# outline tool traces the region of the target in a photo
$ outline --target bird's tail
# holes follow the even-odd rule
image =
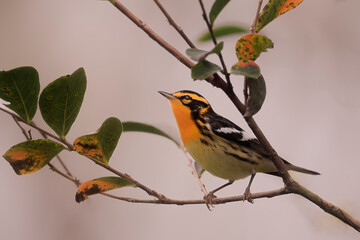
[[[285,163],[288,170],[296,171],[299,172],[312,175],[319,175],[321,174],[315,171],[304,168],[290,164],[290,163],[284,160],[284,164]]]

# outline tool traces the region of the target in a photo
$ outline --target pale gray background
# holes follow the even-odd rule
[[[293,174],[295,178],[319,195],[351,212],[355,217],[360,218],[359,160],[360,106],[358,65],[360,34],[358,9],[360,2],[356,0],[307,0],[295,10],[276,20],[262,31],[275,42],[275,49],[263,54],[258,61],[267,82],[268,94],[262,110],[255,118],[279,154],[293,163],[322,172],[321,176]],[[25,65],[32,65],[39,71],[42,88],[60,76],[71,73],[81,66],[85,68],[88,79],[88,88],[80,114],[67,138],[71,142],[78,136],[95,131],[107,117],[114,116],[124,120],[141,121],[157,125],[177,136],[177,127],[168,103],[157,91],[162,90],[171,92],[183,89],[190,89],[201,92],[212,104],[215,110],[248,130],[241,116],[221,91],[204,82],[191,80],[190,71],[151,40],[108,2],[77,0],[24,0],[10,1],[0,0],[0,68],[6,70]],[[0,205],[0,239],[7,239],[250,239],[359,239],[358,233],[322,211],[316,206],[298,196],[289,196],[257,200],[252,204],[239,202],[218,206],[211,212],[204,206],[159,206],[127,203],[95,195],[83,203],[77,204],[74,199],[76,189],[72,183],[50,171],[47,167],[35,174],[18,177],[4,158],[0,162],[0,187],[2,194]],[[172,198],[190,199],[203,197],[190,173],[182,154],[171,142],[156,136],[132,133],[123,135],[111,161],[112,165]],[[153,1],[121,1],[172,44],[184,53],[187,46],[168,24]],[[178,1],[162,0],[164,5],[190,37],[194,41],[205,28],[199,9],[198,1]],[[218,19],[218,23],[240,23],[251,26],[258,0],[231,1]],[[110,174],[86,159],[65,151],[62,156],[75,175],[83,181]],[[24,138],[9,116],[0,112],[0,154]],[[264,191],[282,187],[281,179],[259,174],[255,180],[252,191]],[[235,62],[234,45],[238,37],[229,37],[225,39],[224,56],[229,67]],[[247,183],[246,179],[238,182],[218,195],[227,196],[242,193]],[[205,173],[203,179],[209,190],[225,182]],[[123,189],[112,192],[125,196],[148,197],[137,189]],[[241,94],[242,78],[234,76],[233,81],[237,92]],[[38,111],[34,121],[48,130]],[[199,44],[199,48],[210,49],[211,44]],[[208,9],[213,1],[205,1]]]

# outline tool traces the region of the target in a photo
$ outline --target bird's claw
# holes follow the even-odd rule
[[[253,199],[251,197],[250,187],[247,187],[243,195],[244,195],[244,197],[243,201],[245,201],[245,200],[249,202],[250,203],[254,203]]]
[[[204,196],[205,203],[207,207],[211,212],[214,207],[213,203],[213,199],[217,198],[213,191],[210,192]]]

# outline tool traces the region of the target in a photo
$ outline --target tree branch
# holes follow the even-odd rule
[[[308,189],[296,182],[295,182],[292,187],[292,192],[302,196],[321,208],[321,209],[339,219],[345,223],[352,227],[359,232],[360,232],[360,221],[359,221],[343,210],[342,209],[327,201],[322,198],[314,193],[308,190]]]
[[[157,34],[148,26],[131,12],[122,4],[117,0],[112,0],[111,3],[120,11],[142,30],[152,39],[172,55],[175,57],[182,63],[186,66],[190,68],[194,66],[194,63],[187,58],[180,52],[175,48],[172,46]]]
[[[176,23],[170,15],[158,0],[154,0],[154,1],[159,8],[165,16],[167,19],[170,25],[174,27],[174,29],[178,32],[188,45],[192,48],[196,48],[194,44],[192,42],[187,36],[184,32]]]
[[[155,204],[172,205],[181,205],[179,206],[187,205],[204,204],[208,204],[204,199],[184,200],[178,200],[169,198],[145,199],[140,199],[127,197],[123,197],[103,192],[102,195],[115,199],[128,202],[135,203]],[[279,189],[270,191],[255,193],[251,194],[253,199],[268,198],[289,194],[290,193],[286,188]],[[212,204],[217,205],[224,204],[232,202],[244,201],[246,199],[242,194],[237,196],[225,197],[212,199]],[[75,183],[80,185],[81,183],[79,180],[62,172],[53,165],[49,163],[50,169],[67,179]]]
[[[258,126],[254,119],[251,117],[245,119],[247,123],[261,144],[268,153],[271,160],[272,160],[284,182],[287,190],[288,191],[301,195],[314,203],[330,214],[340,219],[358,231],[360,231],[360,225],[359,221],[355,220],[347,214],[334,205],[326,201],[319,197],[318,198],[314,197],[316,195],[302,186],[298,183],[294,181],[288,172],[283,162],[266,138],[265,136]],[[113,0],[112,3],[116,7],[122,12],[141,29],[147,33],[151,39],[155,41],[171,54],[177,58],[181,62],[189,68],[191,68],[194,64],[176,50],[151,30],[145,25],[133,14],[121,4],[117,0]],[[215,74],[205,80],[211,84],[223,90],[236,107],[243,115],[245,111],[245,106],[241,102],[234,92],[232,88],[229,88],[227,83],[217,74]],[[253,29],[256,29],[256,22],[261,8],[262,0],[259,0],[257,13],[254,21],[255,23]]]

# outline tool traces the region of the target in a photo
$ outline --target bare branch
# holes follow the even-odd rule
[[[130,198],[122,197],[115,197],[117,196],[113,197],[113,198],[124,201],[135,203],[161,204],[170,205],[189,205],[202,204],[206,204],[206,201],[204,199],[186,200],[180,200],[170,199],[168,198],[164,200],[147,200]],[[271,191],[255,193],[252,193],[252,199],[269,198],[288,194],[290,193],[286,188],[282,188],[280,189]],[[212,204],[217,205],[224,204],[232,202],[244,201],[245,199],[243,195],[239,195],[237,196],[225,197],[212,199]]]
[[[190,68],[194,66],[194,63],[187,58],[180,52],[163,39],[148,26],[131,12],[122,4],[117,0],[114,0],[110,2],[120,11],[134,23],[141,29],[152,39],[156,42],[186,66]]]
[[[159,8],[165,16],[167,19],[170,25],[174,27],[174,28],[181,36],[191,48],[196,48],[196,47],[192,42],[187,36],[182,29],[178,26],[170,15],[158,0],[154,0],[154,1]]]
[[[12,116],[14,120],[17,125],[21,130],[23,134],[28,141],[32,139],[31,138],[28,134],[28,133],[20,124],[18,120],[15,116]]]
[[[310,191],[303,186],[295,182],[292,188],[294,193],[298,194],[309,200],[329,214],[330,214],[352,227],[359,232],[360,232],[360,221],[359,221],[340,208],[325,200],[321,198],[321,197]]]
[[[64,144],[68,147],[69,150],[73,150],[73,148],[72,144],[51,133],[48,132],[37,126],[32,123],[29,124],[22,120],[20,117],[13,113],[5,109],[1,108],[0,109],[0,110],[10,115],[17,120],[17,121],[22,122],[35,129],[36,129],[50,137]]]
[[[48,165],[52,171],[56,172],[57,173],[63,177],[75,183],[76,187],[77,186],[81,185],[81,181],[77,179],[72,176],[66,174],[61,171],[54,166],[53,164],[49,163],[48,164]]]

